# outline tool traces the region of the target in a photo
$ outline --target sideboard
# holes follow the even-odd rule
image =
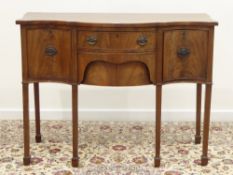
[[[36,142],[41,142],[40,119],[39,82],[48,82],[65,83],[72,86],[72,117],[73,151],[72,166],[77,167],[79,163],[78,150],[78,85],[83,84],[105,86],[122,86],[155,85],[155,98],[156,102],[155,123],[155,152],[154,163],[155,167],[160,167],[160,152],[161,108],[162,86],[166,84],[173,83],[187,82],[196,84],[196,127],[195,144],[201,143],[201,105],[202,85],[205,84],[205,97],[202,152],[201,161],[202,165],[208,165],[208,143],[211,105],[212,73],[213,55],[214,27],[218,24],[205,14],[130,14],[98,13],[28,13],[21,19],[15,22],[21,26],[22,66],[23,110],[24,142],[24,165],[29,165],[31,160],[30,151],[29,102],[28,88],[31,82],[34,86],[36,130]]]

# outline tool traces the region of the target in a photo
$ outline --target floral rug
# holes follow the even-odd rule
[[[71,138],[71,121],[43,121],[41,125],[43,138],[41,143],[37,144],[34,140],[34,122],[31,123],[31,144],[32,166],[22,166],[23,151],[22,132],[23,132],[22,121],[0,121],[0,175],[57,175],[116,175],[184,175],[188,174],[193,175],[233,175],[233,123],[211,123],[209,147],[209,154],[210,160],[208,166],[204,167],[200,166],[201,145],[194,145],[195,126],[195,122],[183,122],[179,123],[169,122],[162,124],[161,163],[161,168],[153,168],[154,146],[154,122],[96,122],[80,121],[79,148],[80,168],[72,168],[70,160],[72,156]]]

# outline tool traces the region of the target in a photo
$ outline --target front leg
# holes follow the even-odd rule
[[[24,153],[23,164],[25,165],[29,165],[30,163],[31,158],[30,155],[30,131],[29,114],[29,95],[28,88],[29,84],[28,83],[24,83],[22,84],[23,88],[23,127],[24,143]]]
[[[199,84],[197,84],[196,97],[196,131],[195,140],[195,144],[200,144],[201,140],[200,130],[201,124],[201,108],[202,92],[202,84],[197,83]]]
[[[78,148],[78,85],[72,85],[72,125],[73,141],[73,151],[72,166],[74,167],[78,167],[79,165]]]
[[[211,101],[211,96],[212,86],[211,84],[207,84],[206,87],[205,105],[204,118],[203,135],[203,148],[202,153],[203,151],[201,158],[201,165],[203,165],[203,166],[208,164],[208,145],[209,131],[210,117]]]
[[[154,165],[155,167],[159,167],[160,165],[160,148],[161,132],[161,106],[162,90],[162,85],[157,85],[156,88],[156,121],[155,126],[156,124],[155,131],[155,137],[156,135],[155,140],[156,144],[155,145],[155,152]]]
[[[39,97],[40,99],[39,94],[39,83],[34,83],[34,94],[35,110],[35,122],[36,134],[35,139],[37,143],[40,143],[41,141],[40,124],[40,102]]]

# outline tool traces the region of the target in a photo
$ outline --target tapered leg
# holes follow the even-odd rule
[[[207,84],[206,87],[205,104],[204,118],[203,135],[203,147],[201,159],[201,163],[203,166],[208,164],[208,145],[209,131],[210,117],[211,101],[211,94],[212,86],[211,84]]]
[[[24,83],[22,84],[23,88],[23,126],[24,142],[24,153],[23,164],[25,165],[29,165],[30,163],[30,133],[29,116],[29,100],[28,83]]]
[[[40,124],[40,108],[39,93],[39,83],[34,83],[34,93],[35,109],[35,122],[36,134],[35,139],[37,143],[40,143],[41,141]]]
[[[161,85],[157,85],[156,88],[156,121],[155,126],[156,124],[155,131],[155,136],[156,134],[155,140],[156,144],[155,145],[155,152],[154,165],[155,167],[159,167],[160,165],[160,145],[161,129],[161,103],[162,91],[162,87]]]
[[[196,99],[196,131],[195,140],[195,144],[200,144],[201,140],[200,130],[201,124],[201,107],[202,91],[202,84],[197,84]]]
[[[78,167],[79,163],[78,150],[78,85],[72,85],[72,125],[73,141],[73,151],[72,166],[74,167]]]

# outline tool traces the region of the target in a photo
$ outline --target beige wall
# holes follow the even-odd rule
[[[0,87],[0,119],[13,118],[21,118],[21,67],[19,26],[15,26],[15,20],[21,17],[26,12],[31,11],[64,12],[150,12],[158,13],[175,12],[179,13],[186,12],[195,13],[200,12],[208,13],[213,18],[219,22],[219,26],[216,28],[214,68],[214,83],[212,107],[215,119],[233,120],[233,58],[232,53],[233,47],[232,43],[233,37],[233,13],[232,9],[233,3],[228,0],[207,0],[203,1],[191,0],[92,0],[10,0],[0,2],[0,78],[1,82]],[[80,108],[82,112],[81,118],[96,119],[100,116],[104,119],[128,120],[132,119],[153,120],[154,98],[154,86],[119,88],[80,86]],[[191,84],[164,85],[163,108],[166,119],[182,118],[181,115],[188,120],[194,119],[193,115],[195,104],[195,86]],[[41,107],[44,112],[43,118],[55,118],[59,111],[64,113],[59,118],[65,118],[69,113],[71,97],[70,92],[71,88],[67,85],[47,84],[43,84],[41,88]],[[137,115],[137,111],[141,111],[141,115]],[[97,111],[96,115],[90,111]],[[30,106],[33,107],[33,102]]]

